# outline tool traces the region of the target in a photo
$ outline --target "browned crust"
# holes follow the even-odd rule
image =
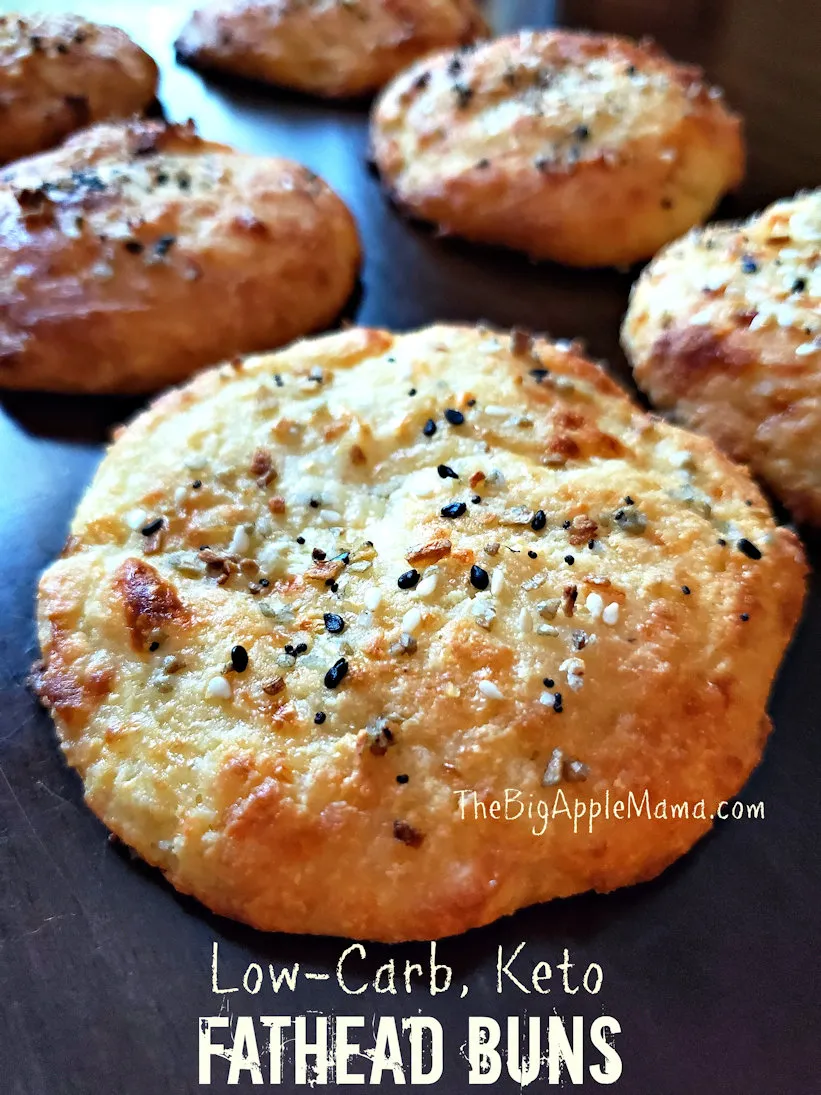
[[[265,3],[254,0],[215,0],[194,13],[174,44],[178,60],[197,67],[242,76],[328,98],[349,98],[371,94],[417,59],[439,48],[467,45],[490,32],[473,0],[359,0],[354,4],[329,4],[321,12],[295,3]]]
[[[655,875],[709,829],[711,807],[736,793],[761,756],[767,691],[800,611],[806,567],[798,538],[775,523],[756,484],[707,440],[649,420],[589,362],[537,339],[538,380],[502,333],[439,327],[409,335],[354,330],[208,373],[159,399],[120,435],[71,527],[77,543],[42,579],[39,606],[43,656],[82,668],[93,651],[118,660],[118,675],[102,709],[56,723],[69,760],[84,777],[89,804],[122,839],[214,910],[262,928],[393,940],[440,937],[485,923],[534,902],[589,889],[607,890]],[[629,793],[708,803],[705,819],[639,819],[573,831],[560,821],[539,838],[524,824],[458,818],[454,790],[471,789],[487,805],[510,785],[539,798],[546,764],[555,748],[588,766],[588,781],[561,783],[567,802]],[[304,469],[278,449],[265,399],[300,384],[314,366],[332,379],[321,409],[302,393],[276,414],[303,424],[299,450],[324,467],[340,467],[337,503],[353,561],[358,542],[375,541],[368,571],[349,572],[339,598],[303,577],[326,522],[306,501]],[[207,516],[214,549],[226,554],[233,523],[251,524],[268,497],[250,471],[263,438],[280,473],[274,489],[288,501],[276,534],[292,545],[307,526],[311,533],[288,565],[273,565],[266,594],[251,593],[241,572],[219,587],[212,576],[181,576],[172,558],[194,544]],[[165,614],[165,595],[142,567],[156,571],[187,613],[155,656],[134,649],[117,577],[125,563],[136,569],[135,620]],[[437,561],[438,589],[415,600],[396,583],[413,545],[448,538],[452,550]],[[140,536],[122,518],[147,501],[169,513],[165,545],[147,564],[134,555]],[[487,443],[493,452],[481,490],[487,500],[454,521],[441,516],[439,491],[465,489]],[[329,391],[338,414],[353,422],[372,457],[362,488],[346,461],[348,434],[325,441]],[[472,612],[470,567],[505,570],[493,628],[483,627]],[[183,462],[205,430],[218,475],[203,470],[195,501],[172,502],[189,477]],[[678,453],[685,446],[691,459],[694,490],[708,493],[713,509],[706,516],[679,497]],[[571,430],[583,441],[566,467],[541,463],[551,435]],[[561,667],[580,631],[598,636],[583,647],[584,687],[574,692]],[[375,523],[358,524],[359,502],[384,480],[393,486]],[[648,524],[634,535],[615,513],[629,489]],[[728,522],[760,546],[761,559],[718,539]],[[183,662],[170,693],[156,692],[155,677],[169,655]],[[548,671],[565,697],[563,714],[543,705],[539,697]],[[438,492],[401,491],[400,476],[431,472]],[[555,625],[556,637],[520,630],[520,608]],[[413,604],[426,612],[411,648],[398,642]],[[591,591],[620,608],[613,626],[592,615]],[[347,643],[348,673],[335,689],[322,680]],[[322,615],[335,605],[346,617],[342,636],[330,637]],[[463,475],[458,484],[438,483],[435,468],[451,460]],[[506,488],[492,483],[495,462],[520,469]],[[250,654],[247,670],[225,670],[236,642]],[[465,423],[446,429],[441,408],[466,406]],[[205,693],[215,672],[230,682],[230,699]],[[366,589],[383,592],[372,621],[362,619]],[[601,551],[573,543],[594,525]],[[500,400],[511,405],[510,421],[485,409]],[[502,698],[483,696],[479,680],[497,682]],[[433,439],[421,432],[432,413],[441,424]],[[537,507],[547,514],[544,529],[530,525]],[[286,654],[299,635],[307,645],[302,655]],[[543,568],[545,581],[533,592],[524,588]],[[272,697],[263,688],[275,679],[285,680]]]
[[[0,15],[0,145],[0,164],[53,147],[74,131],[94,123],[143,113],[156,98],[159,72],[154,60],[118,28],[96,24],[76,15],[57,14],[26,15]]]
[[[285,160],[250,157],[199,138],[192,126],[166,126],[159,122],[135,121],[126,125],[98,125],[53,152],[18,163],[0,174],[0,387],[96,392],[144,392],[178,381],[205,365],[239,354],[273,347],[333,322],[353,290],[361,259],[355,223],[345,205],[312,171]]]
[[[664,244],[706,217],[724,192],[737,186],[744,173],[744,152],[740,121],[713,93],[697,68],[676,65],[656,47],[620,38],[558,31],[525,33],[481,45],[467,57],[441,53],[419,63],[387,87],[373,111],[372,154],[387,190],[402,210],[438,225],[441,232],[524,251],[532,257],[580,265],[625,264],[648,257]],[[650,80],[666,80],[664,99],[647,115],[627,73],[634,71]],[[581,112],[578,86],[568,84],[567,102],[549,100],[554,73],[574,72],[591,99],[586,112]],[[613,65],[615,74],[597,99],[594,80],[584,85],[585,73],[602,59]],[[484,111],[492,112],[505,102],[512,110],[505,130],[482,132]],[[625,107],[610,112],[608,96],[618,93],[629,106],[631,120],[617,140],[611,133]],[[539,112],[532,106],[539,71],[545,73],[545,104]],[[583,117],[590,135],[579,141],[572,137]]]

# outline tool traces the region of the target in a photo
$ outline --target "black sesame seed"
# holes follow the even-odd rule
[[[477,169],[482,170],[487,169],[490,165],[490,160],[486,158],[482,158],[475,165]]]
[[[431,437],[435,434],[437,429],[436,424],[433,419],[428,419],[424,426],[422,430],[423,434],[427,437]]]
[[[243,673],[247,669],[249,661],[248,653],[242,645],[235,645],[231,651],[231,665],[234,671],[238,673]]]
[[[152,641],[149,646],[149,651],[154,652],[159,649],[160,643],[157,641]]]
[[[308,646],[306,642],[301,642],[295,646],[293,650],[294,656],[298,656],[302,654],[307,652]]]
[[[416,395],[417,394],[417,390],[416,388],[412,388],[408,391],[408,395],[412,397]]]
[[[161,258],[166,256],[175,243],[176,241],[174,236],[163,236],[156,242],[154,250],[157,257]]]
[[[284,386],[283,380],[280,374],[274,374],[274,378],[276,386],[280,388]]]
[[[202,481],[198,479],[193,481],[191,485],[193,490],[199,490],[202,486]]]
[[[344,658],[340,658],[326,673],[324,679],[324,683],[327,688],[332,689],[337,688],[347,674],[348,670],[348,663]]]
[[[461,517],[465,514],[467,507],[464,502],[456,502],[447,505],[442,508],[440,512],[443,517],[454,519]]]
[[[463,424],[465,420],[464,418],[464,414],[456,409],[449,408],[445,410],[444,415],[446,419],[451,425],[458,426]]]
[[[406,774],[400,774],[396,776],[396,783],[403,785],[409,783],[409,776]]]
[[[265,578],[261,578],[258,584],[262,587],[267,587],[271,584],[270,583],[269,579]]]
[[[589,139],[590,135],[589,128],[585,125],[579,125],[574,129],[573,134],[574,138],[583,141]]]
[[[438,475],[443,479],[450,478],[455,479],[459,479],[459,475],[450,467],[444,464],[440,464],[437,468]]]
[[[727,542],[724,538],[718,538],[717,540],[717,544],[722,547],[726,546]]]
[[[745,556],[753,560],[758,560],[762,558],[762,552],[751,542],[745,538],[740,538],[738,541],[736,546]]]
[[[141,254],[144,250],[144,245],[140,242],[136,240],[129,240],[125,242],[124,247],[126,251],[132,254]]]
[[[148,537],[152,536],[163,527],[164,521],[163,517],[159,517],[154,520],[142,528],[141,532],[143,536]]]
[[[529,371],[529,375],[538,383],[542,383],[549,375],[549,370],[544,368],[534,368]]]
[[[320,504],[319,500],[315,499],[316,498],[311,498],[309,502],[309,506],[314,509],[319,508]]]
[[[546,524],[546,516],[543,510],[539,509],[534,514],[530,522],[531,528],[535,531],[539,531],[545,528]]]
[[[755,274],[758,270],[758,264],[750,258],[745,256],[742,260],[741,265],[742,272],[746,274]]]
[[[631,506],[635,504],[634,501],[631,496],[627,495],[629,496],[625,496],[624,501],[625,505]]]
[[[489,576],[487,571],[477,565],[472,565],[470,572],[470,581],[473,586],[480,590],[484,590],[488,588],[489,582]]]
[[[562,695],[560,692],[556,692],[554,698],[554,711],[560,714],[563,709],[562,706]]]
[[[528,550],[527,554],[529,558],[534,559],[538,558],[538,553],[532,550]]]
[[[684,584],[681,588],[681,592],[685,595],[689,595],[691,594],[691,590],[689,586],[685,585]]]
[[[801,293],[805,291],[807,284],[806,279],[799,277],[794,282],[791,289],[792,293]]]
[[[569,554],[564,557],[564,561],[569,565],[573,565],[575,561],[574,555]]]
[[[314,547],[312,550],[312,559],[315,561],[322,561],[326,559],[326,554],[321,548]]]
[[[589,540],[587,545],[589,550],[594,550],[596,545],[596,540],[594,539],[590,539],[592,540]]]
[[[325,613],[323,618],[325,626],[328,632],[332,634],[338,634],[343,632],[345,627],[345,621],[340,615],[332,613]]]
[[[329,584],[330,592],[337,593],[338,591],[338,582],[331,580],[325,584]]]
[[[743,622],[748,622],[750,617],[748,613],[741,613],[739,617],[739,619]]]
[[[419,581],[420,575],[416,569],[412,569],[400,575],[397,581],[398,587],[401,589],[411,589],[415,588]]]
[[[555,683],[553,679],[549,678],[544,678],[543,683],[545,687],[550,688],[554,687]]]
[[[314,720],[314,724],[320,725],[325,722],[327,716],[324,712],[320,711],[315,713]]]
[[[637,71],[636,65],[630,64],[625,71],[627,75],[631,77],[636,75]]]
[[[473,504],[480,504],[482,500],[481,496],[477,494],[477,495],[472,496],[471,500]]]
[[[300,545],[304,545],[305,543],[305,538],[302,536],[300,536],[296,538],[296,542]]]
[[[562,528],[566,530],[570,528],[571,526],[571,521],[569,520],[565,520],[562,525]]]

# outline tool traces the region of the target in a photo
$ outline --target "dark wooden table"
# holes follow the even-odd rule
[[[300,964],[306,971],[333,973],[344,941],[264,935],[212,916],[108,841],[104,829],[83,806],[80,782],[62,763],[51,726],[24,686],[36,650],[32,617],[36,576],[59,550],[73,510],[93,471],[110,427],[137,409],[134,401],[11,395],[0,400],[0,538],[5,547],[0,609],[0,1091],[15,1095],[153,1095],[227,1089],[224,1062],[215,1061],[212,1088],[197,1086],[198,1016],[218,1014],[337,1014],[437,1016],[445,1028],[445,1074],[440,1084],[425,1091],[467,1092],[467,1068],[460,1053],[469,1015],[613,1015],[623,1027],[616,1043],[625,1069],[615,1089],[636,1095],[808,1095],[821,1090],[818,1022],[819,823],[821,599],[816,579],[798,636],[778,680],[770,707],[777,727],[763,763],[741,795],[744,803],[765,802],[765,820],[722,823],[694,852],[654,882],[605,897],[589,895],[540,907],[438,946],[469,994],[345,996],[334,981],[300,981],[296,992],[216,995],[211,990],[211,945],[219,942],[222,980],[236,986],[248,963]],[[563,337],[581,336],[626,379],[616,337],[631,278],[626,273],[569,271],[439,239],[399,220],[365,167],[366,109],[357,105],[330,106],[270,90],[202,79],[174,65],[170,46],[186,5],[138,2],[38,3],[21,7],[72,8],[128,28],[163,64],[162,97],[170,118],[194,117],[205,135],[249,150],[288,154],[320,172],[348,200],[360,224],[367,258],[356,320],[405,329],[437,319],[519,323]],[[554,22],[657,36],[678,58],[702,62],[746,116],[751,149],[749,181],[725,209],[735,214],[819,181],[821,157],[821,12],[812,0],[583,0],[572,2],[498,0],[488,6],[498,29]],[[509,952],[526,940],[524,969],[541,960],[558,963],[566,946],[578,971],[597,961],[605,973],[599,996],[496,994],[497,947]],[[427,946],[369,947],[361,968],[371,974],[389,957],[425,961]],[[819,541],[808,536],[811,560],[819,563]],[[519,1090],[505,1074],[495,1089]]]

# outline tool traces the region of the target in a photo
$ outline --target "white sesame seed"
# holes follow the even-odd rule
[[[604,608],[602,615],[602,619],[604,623],[612,626],[616,623],[619,617],[620,607],[617,602],[612,602]]]
[[[438,582],[438,576],[435,572],[425,576],[417,587],[416,592],[417,596],[422,597],[430,596],[436,589]]]
[[[326,525],[332,525],[340,523],[342,518],[339,512],[331,509],[320,509],[320,517]]]
[[[362,573],[372,568],[372,562],[369,560],[361,560],[349,565],[348,570],[355,573]]]
[[[491,584],[490,588],[493,595],[498,595],[502,590],[504,583],[504,575],[502,570],[498,566],[492,571],[491,578]]]
[[[533,629],[533,619],[531,614],[528,609],[523,607],[520,611],[518,619],[518,627],[520,632],[524,634],[530,633]]]
[[[537,634],[545,636],[550,636],[554,637],[558,635],[560,631],[555,626],[547,624],[540,624],[537,629]]]
[[[187,495],[187,489],[181,486],[176,489],[174,496],[174,503],[175,507],[181,506]]]
[[[250,538],[244,526],[237,526],[228,549],[229,554],[237,554],[243,556],[247,555],[251,546]]]
[[[229,681],[223,675],[218,675],[209,680],[205,690],[206,699],[230,699],[232,695],[232,690]]]
[[[142,510],[132,510],[124,518],[126,525],[131,529],[135,531],[147,524],[147,514]]]
[[[553,707],[555,702],[555,693],[545,691],[540,694],[539,701],[541,704],[547,707]]]
[[[415,607],[411,607],[404,615],[402,621],[402,631],[412,635],[418,628],[422,621],[422,616],[420,610]]]
[[[375,611],[381,603],[382,599],[382,593],[377,587],[369,587],[365,592],[363,600],[366,608],[371,611]]]
[[[600,594],[593,592],[587,596],[585,603],[587,609],[592,617],[596,619],[601,616],[604,606],[604,601]]]
[[[796,347],[795,352],[796,356],[807,356],[818,352],[821,347],[820,347],[814,343],[804,343]]]
[[[490,699],[500,700],[504,698],[502,693],[496,685],[492,681],[486,680],[481,680],[478,684],[478,688],[481,694]]]

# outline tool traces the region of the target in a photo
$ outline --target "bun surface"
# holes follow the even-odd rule
[[[377,90],[407,65],[433,50],[468,43],[488,30],[473,0],[322,0],[307,4],[297,0],[217,0],[194,13],[176,42],[177,57],[183,62],[331,98],[360,96]]]
[[[31,155],[56,145],[71,133],[94,123],[143,113],[156,97],[159,74],[155,62],[120,29],[91,22],[75,14],[38,14],[27,16],[13,13],[0,16],[0,163]]]
[[[146,392],[183,379],[196,370],[240,353],[269,349],[331,324],[354,289],[361,255],[355,225],[347,207],[313,172],[287,160],[246,155],[199,138],[192,127],[134,120],[128,124],[101,125],[75,135],[60,148],[0,171],[0,387],[92,392]]]
[[[438,225],[446,233],[521,250],[532,257],[583,266],[618,265],[644,259],[709,215],[723,193],[739,184],[743,172],[744,152],[739,119],[726,108],[718,91],[705,84],[700,70],[674,63],[656,47],[615,37],[558,31],[526,31],[479,45],[471,51],[443,52],[417,63],[388,86],[375,106],[372,119],[372,155],[388,191],[403,210]]]
[[[570,347],[478,329],[440,326],[406,335],[357,328],[208,372],[162,397],[116,437],[77,513],[65,551],[43,576],[39,589],[40,695],[52,711],[67,759],[84,779],[88,804],[120,838],[213,910],[265,929],[399,941],[456,934],[532,903],[591,889],[606,891],[656,875],[709,829],[711,809],[737,792],[762,753],[768,691],[800,610],[805,567],[794,533],[777,526],[753,481],[708,441],[647,417],[604,374]],[[474,816],[471,795],[489,809],[508,789],[520,791],[524,804],[562,792],[570,809],[594,797],[706,802],[707,817],[602,819],[589,831],[558,815],[538,837],[532,820]]]
[[[821,273],[817,267],[821,233],[821,190],[778,202],[741,224],[715,224],[668,247],[644,272],[633,291],[622,334],[625,350],[633,364],[636,381],[658,407],[672,411],[679,421],[711,436],[727,453],[750,466],[802,521],[821,525]]]

